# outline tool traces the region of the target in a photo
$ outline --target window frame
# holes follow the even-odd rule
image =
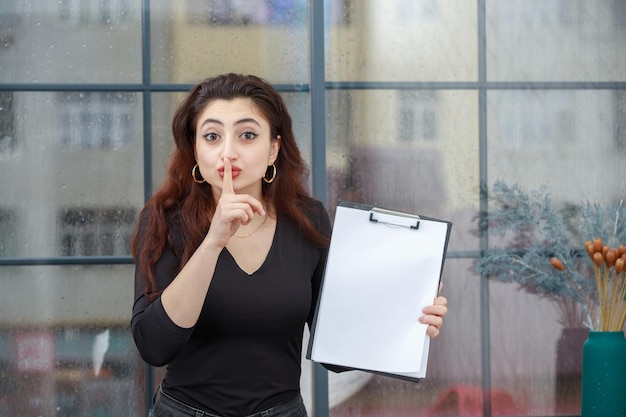
[[[484,224],[488,213],[487,198],[487,92],[498,90],[520,90],[524,89],[557,90],[617,90],[623,95],[626,88],[626,82],[494,82],[487,79],[486,16],[486,0],[477,0],[478,64],[478,80],[469,82],[330,82],[325,79],[325,61],[324,40],[326,21],[324,17],[325,1],[309,0],[308,24],[310,33],[310,78],[307,83],[283,85],[274,85],[278,91],[308,93],[311,100],[311,174],[313,196],[326,203],[327,166],[326,161],[327,146],[326,139],[326,94],[332,90],[417,90],[430,91],[464,89],[477,92],[478,98],[480,208],[480,223]],[[162,92],[187,92],[191,86],[186,84],[157,84],[152,82],[151,65],[150,0],[142,0],[141,12],[142,38],[142,82],[135,84],[97,84],[0,83],[0,92],[38,91],[43,92],[61,91],[116,92],[135,92],[142,96],[143,134],[144,197],[146,201],[153,192],[152,175],[152,94]],[[44,258],[0,257],[0,268],[12,266],[55,265],[96,265],[133,264],[132,256],[57,256]],[[481,347],[483,388],[491,388],[490,372],[489,291],[488,277],[483,276],[480,283],[481,305]],[[327,417],[329,413],[327,371],[316,364],[314,371],[314,406],[317,417]],[[480,257],[481,251],[489,247],[487,233],[480,236],[480,251],[449,251],[448,258],[473,259]],[[152,400],[153,372],[148,366],[146,372],[145,394],[146,404]],[[491,415],[490,405],[487,400],[484,405],[484,415]]]

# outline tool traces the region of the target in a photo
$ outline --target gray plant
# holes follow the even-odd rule
[[[501,281],[518,283],[523,290],[536,295],[553,299],[566,308],[571,308],[571,300],[583,308],[587,327],[593,327],[590,309],[584,297],[595,301],[597,290],[592,265],[584,247],[585,242],[598,237],[608,244],[616,246],[626,242],[626,224],[621,201],[611,207],[604,207],[598,204],[584,202],[577,205],[569,203],[556,205],[551,201],[550,193],[545,186],[526,193],[519,184],[509,185],[502,181],[496,181],[489,195],[489,208],[480,225],[480,233],[488,233],[499,241],[508,242],[502,247],[495,246],[485,251],[475,264],[476,272]],[[554,256],[564,264],[566,274],[551,266],[550,261]]]

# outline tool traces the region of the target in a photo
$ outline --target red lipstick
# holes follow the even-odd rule
[[[233,166],[231,167],[232,173],[232,177],[233,179],[239,176],[242,170],[239,168],[235,166]],[[221,178],[225,177],[224,176],[224,167],[222,167],[218,169],[218,173]]]

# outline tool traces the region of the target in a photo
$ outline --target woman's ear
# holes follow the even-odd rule
[[[278,156],[280,148],[281,143],[281,139],[280,135],[278,135],[275,140],[271,141],[271,147],[270,156],[268,164],[269,165],[273,164],[276,160]]]

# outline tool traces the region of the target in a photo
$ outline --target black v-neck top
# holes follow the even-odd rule
[[[167,372],[162,384],[164,392],[187,404],[221,416],[230,417],[249,415],[290,400],[300,392],[299,386],[303,331],[305,323],[311,324],[327,256],[327,249],[317,248],[307,241],[294,223],[287,219],[279,216],[271,248],[264,262],[258,270],[249,275],[240,268],[226,248],[221,253],[197,324],[192,329],[184,329],[173,323],[166,314],[159,297],[151,301],[144,293],[145,273],[137,267],[135,274],[135,300],[131,325],[135,342],[143,359],[153,366],[167,365]],[[177,230],[169,230],[173,245],[168,245],[153,270],[159,291],[165,289],[178,273],[183,243]],[[315,226],[325,234],[330,235],[330,222],[326,211],[319,201],[306,199],[306,210]]]

